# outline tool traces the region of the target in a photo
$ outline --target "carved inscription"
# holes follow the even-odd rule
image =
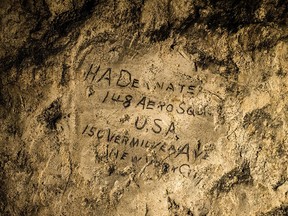
[[[200,137],[193,137],[190,132],[192,127],[197,127],[201,121],[205,121],[213,119],[213,108],[202,91],[202,81],[187,75],[188,79],[176,79],[172,81],[164,79],[154,78],[147,80],[140,76],[138,71],[135,76],[131,70],[125,68],[119,69],[91,64],[89,68],[82,74],[82,82],[85,89],[85,101],[81,112],[85,113],[80,129],[82,139],[89,143],[94,143],[95,149],[95,159],[99,161],[113,161],[120,164],[142,164],[153,163],[161,165],[163,173],[170,172],[175,173],[175,169],[181,174],[185,176],[189,176],[191,172],[191,167],[196,160],[206,159],[209,152],[205,147],[212,144],[209,142],[202,142]],[[203,99],[198,99],[201,94]]]

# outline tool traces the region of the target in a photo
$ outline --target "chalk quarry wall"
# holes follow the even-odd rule
[[[201,216],[236,215],[288,215],[288,171],[287,167],[288,77],[288,4],[286,0],[207,0],[56,0],[0,0],[1,29],[0,41],[0,215],[96,215],[141,215],[145,216],[174,215],[197,215]]]

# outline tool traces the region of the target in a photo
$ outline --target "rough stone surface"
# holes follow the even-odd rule
[[[0,37],[0,215],[143,215],[147,216],[160,215],[230,215],[272,215],[283,216],[288,215],[288,125],[287,87],[288,79],[288,2],[284,0],[193,0],[36,0],[0,0]]]

